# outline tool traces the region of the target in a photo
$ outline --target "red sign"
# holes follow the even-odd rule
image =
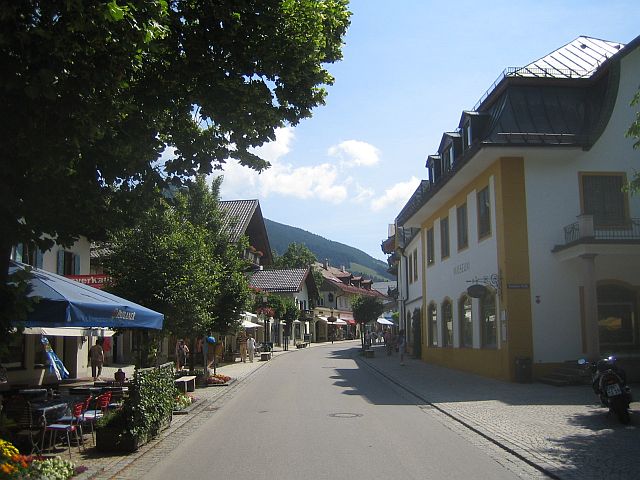
[[[109,282],[110,276],[103,274],[94,274],[92,275],[67,275],[66,278],[76,281],[95,288],[99,289],[103,289],[105,285]]]

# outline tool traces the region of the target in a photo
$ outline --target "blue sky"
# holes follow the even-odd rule
[[[427,155],[436,152],[443,132],[455,130],[463,110],[472,108],[505,68],[526,65],[582,35],[625,43],[639,35],[637,1],[548,1],[470,1],[442,2],[411,0],[354,0],[350,2],[351,26],[346,36],[342,62],[327,67],[335,78],[335,84],[329,87],[326,105],[315,110],[313,116],[296,127],[279,130],[276,141],[261,147],[258,151],[274,166],[260,175],[232,163],[225,168],[221,197],[226,200],[258,198],[265,218],[304,229],[329,239],[358,248],[379,259],[386,259],[380,248],[381,241],[387,237],[387,229],[426,173],[424,165]]]

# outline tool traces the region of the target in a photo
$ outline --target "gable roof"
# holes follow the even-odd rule
[[[261,263],[264,265],[271,265],[273,261],[272,253],[263,216],[258,199],[251,199],[249,200],[232,200],[219,202],[220,208],[225,214],[223,218],[223,227],[229,234],[231,241],[235,243],[244,235],[248,237],[251,246],[261,251],[263,255]]]
[[[250,286],[268,292],[283,292],[292,293],[301,291],[309,273],[309,268],[297,268],[295,269],[263,270],[254,272],[249,279]]]

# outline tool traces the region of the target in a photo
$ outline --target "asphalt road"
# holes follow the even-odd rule
[[[518,478],[515,473],[433,415],[429,407],[367,368],[361,368],[354,359],[355,343],[341,343],[302,350],[291,355],[283,355],[270,362],[247,382],[207,420],[150,470],[145,478],[174,480],[178,478],[252,479],[368,479],[497,479]]]

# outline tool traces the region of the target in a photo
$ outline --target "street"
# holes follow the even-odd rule
[[[266,365],[200,426],[160,460],[144,477],[156,479],[197,478],[276,479],[333,479],[347,476],[356,479],[492,478],[517,478],[516,474],[502,465],[515,461],[492,458],[485,449],[473,444],[434,416],[429,408],[370,369],[360,367],[353,358],[358,342],[320,346],[280,357]]]

